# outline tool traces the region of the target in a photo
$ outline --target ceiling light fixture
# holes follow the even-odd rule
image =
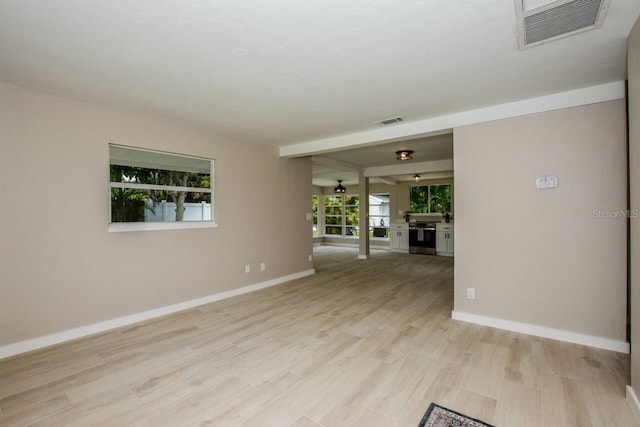
[[[337,185],[334,189],[334,193],[338,193],[341,194],[346,193],[346,188],[342,186],[342,180],[338,180],[338,187]]]
[[[421,177],[419,174],[415,174],[413,178],[415,182],[419,182]]]
[[[397,159],[402,161],[411,160],[412,158],[413,150],[399,150],[401,151],[396,151]]]

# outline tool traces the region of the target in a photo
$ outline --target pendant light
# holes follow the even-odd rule
[[[415,174],[413,178],[415,182],[419,182],[419,181],[421,177],[419,174]]]
[[[346,188],[342,186],[342,180],[338,180],[338,187],[337,185],[334,189],[334,193],[338,193],[341,194],[346,193]]]

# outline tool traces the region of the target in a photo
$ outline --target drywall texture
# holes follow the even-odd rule
[[[626,127],[625,100],[619,100],[458,128],[454,130],[455,195],[456,208],[455,261],[455,311],[552,328],[625,342],[626,286],[626,219],[618,211],[626,209],[627,180],[626,171]],[[554,175],[558,180],[557,190],[536,190],[536,177]],[[476,300],[465,299],[468,287],[476,287]]]
[[[2,274],[0,289],[0,346],[156,308],[162,307],[309,270],[313,267],[307,258],[312,252],[311,224],[304,215],[311,210],[311,167],[309,159],[282,159],[273,146],[233,141],[186,123],[131,111],[117,110],[56,97],[0,83],[0,184],[2,199],[0,230],[0,270]],[[220,227],[213,229],[156,231],[113,233],[107,231],[109,212],[108,190],[109,168],[109,142],[216,159],[215,182],[215,217]],[[252,273],[245,273],[245,264],[252,264]],[[266,272],[260,272],[260,262],[266,262]]]
[[[628,83],[629,147],[630,202],[630,212],[635,213],[640,212],[640,19],[635,25],[629,37],[628,44]],[[629,301],[631,318],[631,385],[636,395],[640,397],[640,218],[632,214],[630,222],[630,286]]]

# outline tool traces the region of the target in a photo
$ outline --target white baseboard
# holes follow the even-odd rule
[[[189,309],[195,307],[274,286],[296,279],[315,274],[315,269],[309,269],[298,273],[243,287],[176,304],[104,321],[52,334],[22,341],[0,347],[0,359],[1,359],[57,344],[124,326]]]
[[[317,245],[315,243],[314,246],[321,246],[338,247],[355,248],[359,248],[359,244],[357,243],[330,242],[329,242],[323,242]],[[391,251],[390,247],[386,246],[372,245],[370,244],[369,248],[376,250],[382,250]],[[408,253],[408,250],[404,252]]]
[[[605,338],[541,326],[479,315],[453,310],[452,315],[453,319],[520,333],[583,345],[628,354],[630,350],[629,343],[622,341]]]
[[[639,424],[640,422],[640,402],[633,389],[630,385],[626,385],[626,401]]]

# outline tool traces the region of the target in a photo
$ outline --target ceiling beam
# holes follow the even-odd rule
[[[319,156],[311,156],[312,163],[324,166],[334,169],[359,172],[363,169],[361,166],[347,162],[325,157]]]
[[[453,159],[442,160],[421,162],[408,162],[405,164],[401,164],[386,166],[381,166],[366,168],[364,171],[364,177],[377,177],[384,176],[410,174],[434,172],[440,172],[453,170]]]
[[[389,185],[396,186],[398,183],[399,182],[389,177],[373,177],[375,178],[377,182]]]
[[[375,129],[327,138],[297,143],[280,147],[280,157],[297,157],[349,148],[353,148],[386,142],[390,142],[430,135],[446,133],[457,127],[567,108],[625,98],[625,81],[620,81],[538,97],[467,111],[403,123]]]

